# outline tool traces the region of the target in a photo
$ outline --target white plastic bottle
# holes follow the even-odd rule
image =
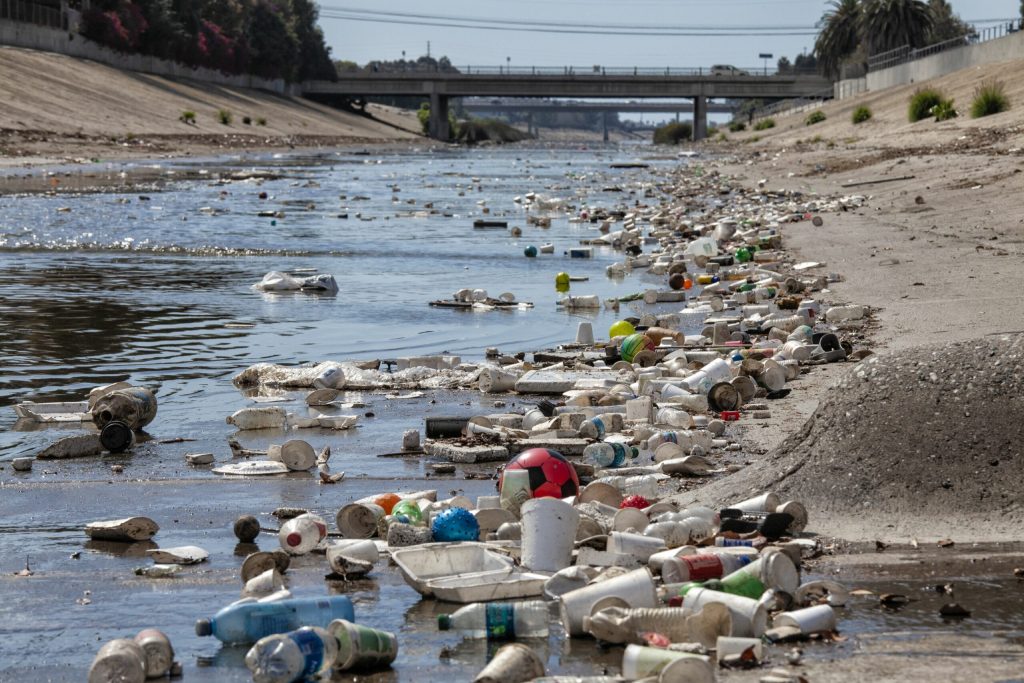
[[[589,463],[602,468],[615,468],[623,466],[627,459],[636,459],[639,455],[639,451],[634,447],[619,443],[607,443],[601,442],[588,445],[584,450],[583,455]]]
[[[461,608],[450,615],[438,615],[439,630],[456,630],[471,638],[506,639],[541,637],[547,636],[549,616],[546,602],[537,600],[505,603],[474,603]]]
[[[654,475],[638,475],[640,476],[622,477],[624,476],[604,477],[598,480],[615,486],[621,492],[623,496],[638,495],[648,499],[655,499],[659,497],[658,486],[658,478]]]
[[[259,683],[290,683],[316,677],[329,672],[337,658],[339,648],[337,638],[321,627],[304,627],[286,634],[275,634],[260,639],[246,654],[245,663],[252,672],[254,682]]]
[[[306,513],[285,522],[279,532],[279,541],[282,548],[291,554],[298,555],[309,553],[326,537],[327,529],[325,521],[317,515]]]

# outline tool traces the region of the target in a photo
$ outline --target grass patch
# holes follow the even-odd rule
[[[220,109],[217,113],[217,119],[221,124],[226,125],[230,125],[232,121],[233,117],[230,111],[225,109]]]
[[[773,118],[768,118],[758,121],[754,126],[754,130],[759,131],[771,129],[775,127],[776,123]]]
[[[186,110],[180,114],[179,120],[189,125],[195,125],[196,121],[196,114],[194,111]]]
[[[734,133],[741,132],[746,130],[746,124],[741,121],[731,121],[728,127],[729,131]]]
[[[959,115],[955,108],[953,99],[948,100],[943,100],[933,107],[932,112],[937,122],[944,121],[955,118]]]
[[[873,115],[869,107],[861,106],[855,109],[852,114],[852,123],[856,125],[862,123],[871,119]]]
[[[805,125],[810,126],[825,121],[827,118],[826,114],[821,110],[817,110],[810,113],[805,119]]]
[[[1005,85],[1002,81],[994,80],[982,82],[975,90],[971,108],[971,118],[979,118],[1007,111],[1010,107],[1009,100],[1005,93]]]
[[[670,145],[692,140],[693,129],[691,122],[673,122],[659,127],[654,131],[653,140],[654,144],[670,144]]]
[[[258,117],[256,120],[257,125],[262,126],[266,126],[267,124],[267,119],[264,117]]]
[[[717,142],[724,142],[728,141],[728,137],[726,133],[724,132],[719,132],[716,138]]]
[[[242,120],[243,124],[246,125],[251,125],[252,123],[252,118],[249,116],[244,116]]]
[[[908,111],[908,118],[910,122],[916,122],[924,119],[931,115],[933,109],[943,101],[943,94],[937,90],[930,88],[917,90],[911,98]]]

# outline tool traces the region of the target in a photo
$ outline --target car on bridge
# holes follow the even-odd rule
[[[749,72],[731,65],[725,65],[719,64],[711,66],[711,75],[716,76],[750,76]]]

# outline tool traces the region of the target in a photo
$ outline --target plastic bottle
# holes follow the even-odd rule
[[[599,467],[606,468],[617,468],[623,466],[627,458],[636,459],[639,455],[639,450],[635,447],[619,443],[595,443],[587,446],[584,450],[583,454],[587,461]]]
[[[547,636],[549,615],[546,603],[538,600],[507,603],[476,603],[465,606],[450,615],[438,615],[438,625],[440,630],[456,630],[471,638],[509,639]]]
[[[658,490],[658,478],[654,475],[641,475],[639,476],[625,477],[619,476],[602,478],[601,481],[608,483],[619,489],[623,496],[638,495],[648,499],[656,499],[659,497]]]
[[[298,555],[309,553],[326,537],[327,529],[325,521],[317,515],[307,513],[289,520],[282,525],[279,534],[279,541],[282,548],[291,554]]]
[[[662,565],[662,575],[664,583],[684,583],[694,581],[704,581],[710,579],[719,579],[750,563],[757,558],[757,554],[751,555],[732,553],[702,553],[686,556],[678,556],[665,561]]]
[[[92,408],[91,412],[94,423],[101,429],[111,421],[118,420],[127,424],[131,429],[136,430],[143,428],[155,418],[157,411],[157,400],[152,391],[142,387],[131,387],[112,392],[98,399]]]
[[[271,635],[260,639],[246,654],[245,663],[253,674],[253,680],[257,683],[290,683],[320,676],[330,671],[337,657],[339,648],[337,638],[323,628],[317,627],[304,627],[288,633]]]
[[[420,526],[425,524],[422,511],[416,500],[403,500],[393,506],[391,514],[400,522]]]
[[[268,635],[288,632],[306,625],[325,627],[334,619],[354,620],[354,610],[351,600],[345,596],[331,596],[316,598],[293,598],[268,602],[264,601],[244,602],[228,605],[211,618],[198,620],[195,627],[197,635],[204,636],[212,635],[226,643],[241,643],[254,642]]]
[[[174,666],[174,651],[169,639],[164,633],[156,629],[145,629],[137,634],[133,640],[144,650],[147,678],[159,678],[168,675]]]

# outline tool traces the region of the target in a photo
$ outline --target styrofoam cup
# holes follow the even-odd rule
[[[713,670],[707,657],[695,654],[631,644],[626,647],[623,655],[622,672],[623,677],[628,680],[636,680],[658,675],[671,664],[678,660],[693,660],[699,668],[707,671],[707,677],[693,679],[681,677],[673,680],[701,682],[714,680]]]
[[[818,605],[776,615],[773,621],[773,627],[780,627],[786,626],[799,628],[803,635],[808,635],[835,630],[836,618],[834,610],[830,605]]]
[[[774,512],[780,503],[779,497],[775,494],[771,492],[766,492],[758,496],[733,504],[729,505],[730,508],[737,509],[747,512]]]
[[[764,645],[762,640],[758,638],[748,638],[719,636],[716,642],[716,658],[720,663],[725,656],[736,654],[741,654],[751,647],[754,647],[754,656],[759,661],[764,660]]]
[[[717,602],[723,603],[728,607],[733,620],[733,627],[731,635],[743,637],[761,637],[767,628],[767,606],[754,599],[704,588],[691,588],[684,598],[683,606],[695,611],[710,603]]]
[[[521,507],[523,529],[522,536],[522,564],[535,571],[556,572],[570,565],[573,547],[580,515],[571,505],[554,498],[533,498],[523,503]]]
[[[613,578],[597,582],[567,593],[560,597],[560,609],[563,626],[570,637],[581,636],[586,633],[583,628],[583,618],[592,614],[594,606],[605,598],[614,598],[631,607],[637,608],[644,607],[652,608],[658,606],[658,600],[650,570],[644,567]]]
[[[328,563],[337,571],[334,565],[337,557],[344,557],[359,560],[373,564],[379,559],[379,552],[375,543],[371,540],[353,539],[344,539],[327,546],[326,553]]]
[[[631,555],[641,562],[647,562],[651,555],[666,549],[665,543],[661,538],[645,536],[640,534],[618,531],[612,531],[609,535],[607,546],[608,552]]]
[[[341,508],[337,514],[336,521],[339,531],[347,538],[365,539],[373,537],[377,532],[378,524],[385,516],[385,511],[381,506],[371,503],[351,503]]]
[[[646,529],[650,522],[646,514],[639,509],[630,507],[621,509],[614,514],[612,526],[613,530],[618,531],[627,531],[632,528],[637,532],[642,532]]]
[[[482,371],[478,381],[478,385],[481,392],[488,393],[500,393],[512,390],[519,379],[517,375],[500,370],[496,368],[484,368]]]

